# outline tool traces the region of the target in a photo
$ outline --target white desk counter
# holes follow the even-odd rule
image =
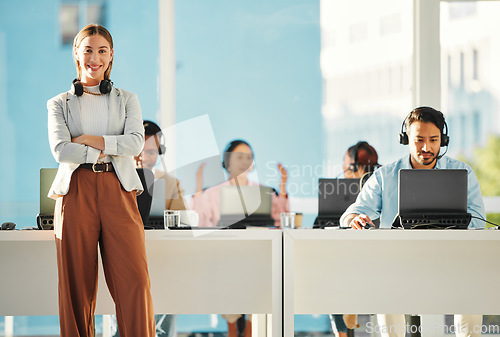
[[[146,246],[155,312],[160,313],[199,314],[228,313],[241,313],[272,314],[272,320],[279,324],[272,324],[272,336],[281,336],[282,323],[282,234],[280,230],[252,229],[251,230],[146,231]],[[2,285],[0,289],[0,316],[49,315],[58,315],[56,250],[52,231],[1,231],[0,236],[0,266]],[[106,286],[102,270],[100,267],[96,314],[114,314],[114,305]]]
[[[500,282],[500,231],[488,230],[443,231],[431,230],[285,230],[284,235],[284,321],[285,336],[293,336],[293,314],[359,313],[408,313],[431,314],[466,313],[500,314],[500,292],[495,288]]]
[[[358,313],[415,313],[424,314],[467,313],[500,314],[500,294],[495,287],[500,281],[500,231],[487,230],[481,231],[371,230],[367,231],[339,230],[284,230],[265,230],[249,230],[195,231],[146,231],[146,243],[155,311],[159,313],[203,314],[210,313],[245,313],[272,314],[272,336],[282,336],[281,320],[284,316],[284,336],[293,336],[293,314]],[[0,267],[2,279],[0,290],[0,315],[57,315],[57,273],[54,238],[52,231],[2,231],[0,235]],[[107,314],[115,312],[101,270],[96,314]],[[281,286],[284,276],[284,294]]]

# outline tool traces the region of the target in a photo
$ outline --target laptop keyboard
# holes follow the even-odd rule
[[[408,214],[396,216],[392,225],[392,228],[417,229],[467,229],[471,219],[471,213],[451,213],[449,214]]]
[[[340,220],[339,218],[335,218],[333,219],[316,219],[315,224],[314,222],[313,228],[319,228],[332,227],[336,227],[340,226]]]

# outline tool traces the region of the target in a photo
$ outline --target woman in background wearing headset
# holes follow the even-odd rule
[[[207,189],[203,192],[203,169],[205,164],[201,165],[196,174],[196,192],[192,198],[192,209],[199,213],[199,222],[201,226],[216,226],[220,217],[220,193],[221,187],[238,185],[243,186],[258,186],[259,184],[248,179],[248,173],[254,169],[254,154],[251,147],[246,141],[240,140],[234,140],[228,144],[223,154],[223,159],[222,166],[229,174],[229,179],[225,182],[221,184]],[[281,164],[277,164],[281,175],[280,186],[280,191],[278,195],[273,194],[272,199],[272,216],[277,226],[279,226],[280,216],[280,212],[289,212],[289,202],[286,191],[287,172]],[[251,337],[252,333],[251,319],[251,315],[246,315],[246,321],[243,317],[243,314],[225,314],[221,316],[227,320],[228,328],[228,337],[235,337],[239,335],[237,322],[240,321],[244,323],[242,328],[244,337]]]
[[[245,140],[234,140],[228,144],[223,154],[223,160],[222,165],[229,175],[229,179],[225,182],[221,184],[207,189],[203,192],[203,169],[205,164],[201,165],[196,174],[196,192],[192,198],[192,209],[199,213],[199,222],[201,226],[216,226],[220,217],[220,187],[237,185],[242,186],[259,186],[259,184],[248,179],[248,173],[254,169],[254,154],[250,145]],[[278,195],[273,194],[272,201],[272,216],[277,226],[279,226],[280,220],[280,212],[289,212],[289,202],[286,191],[287,171],[282,165],[278,163],[278,167],[281,176],[280,183],[280,190]]]
[[[74,40],[73,53],[78,75],[70,91],[58,95],[48,101],[48,129],[50,146],[54,157],[60,165],[48,196],[56,199],[55,228],[59,285],[59,305],[61,337],[94,337],[94,314],[97,288],[98,244],[100,249],[107,284],[115,303],[119,329],[121,337],[155,337],[155,325],[145,247],[145,239],[143,225],[137,206],[136,195],[144,191],[135,168],[133,157],[139,154],[144,144],[144,132],[140,106],[136,95],[113,87],[109,78],[114,55],[112,37],[104,27],[97,25],[88,25],[80,31]]]
[[[344,178],[361,178],[367,175],[366,178],[368,178],[375,170],[381,166],[378,162],[378,155],[376,150],[369,144],[365,141],[360,141],[350,147],[349,147],[344,156],[343,168],[344,174]]]

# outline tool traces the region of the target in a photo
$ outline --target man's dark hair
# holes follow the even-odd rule
[[[432,123],[437,126],[443,135],[444,133],[445,120],[443,113],[431,107],[423,106],[417,108],[410,112],[405,121],[406,130],[408,130],[411,124],[416,121],[423,122],[428,122]]]
[[[144,119],[143,124],[145,131],[145,135],[151,136],[149,135],[155,135],[161,132],[161,128],[155,123],[151,121],[147,120],[145,120]]]

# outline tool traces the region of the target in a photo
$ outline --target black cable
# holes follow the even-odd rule
[[[500,225],[494,223],[486,220],[480,217],[475,216],[471,216],[471,218],[473,218],[481,220],[492,225],[497,226],[495,227],[500,227]]]
[[[410,229],[422,229],[420,228],[427,229],[440,229],[445,230],[456,229],[456,228],[460,229],[461,228],[456,225],[451,225],[444,227],[436,224],[428,223],[420,223],[422,224],[418,224],[412,225]]]

